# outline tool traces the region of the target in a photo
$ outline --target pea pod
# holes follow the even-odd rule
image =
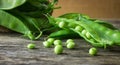
[[[74,26],[70,27],[67,25],[60,28],[64,29],[68,29],[73,31],[77,33],[87,41],[89,42],[94,46],[99,47],[103,47],[115,45],[114,43],[120,43],[118,39],[119,39],[119,35],[119,33],[117,33],[118,31],[113,31],[115,30],[106,27],[102,25],[92,21],[88,19],[86,19],[86,18],[81,16],[81,20],[79,21],[77,21],[73,19],[60,18],[56,18],[50,17],[50,19],[49,19],[51,23],[51,24],[56,25],[60,26],[59,25],[60,22],[65,22],[63,23],[70,24],[68,23],[76,25]],[[77,30],[74,28],[76,26],[81,26],[83,29],[84,30],[88,32],[90,33],[88,34],[92,37],[87,36],[89,35],[86,36],[86,32],[81,31]],[[107,32],[110,31],[113,33],[115,33],[115,32],[118,34],[113,34],[109,35],[110,33]],[[117,35],[118,35],[118,37],[116,37]],[[115,39],[113,39],[114,36]],[[71,22],[72,21],[74,22]]]
[[[53,12],[54,6],[57,2],[59,0],[51,0],[53,1],[45,0],[35,0],[37,1],[29,0],[11,0],[13,1],[7,0],[1,0],[0,3],[1,3],[0,6],[0,11],[1,9],[0,14],[1,19],[0,22],[1,20],[0,25],[1,25],[5,27],[10,29],[11,30],[24,34],[24,35],[29,37],[31,39],[38,39],[41,35],[44,30],[45,33],[47,29],[52,27],[51,26],[50,24],[49,24],[47,19],[46,18],[45,16],[44,18],[44,14],[51,14],[52,10]],[[4,21],[6,22],[3,22]]]
[[[70,27],[67,27],[67,24],[64,28],[63,26],[63,29],[68,29],[73,31],[77,33],[87,41],[93,44],[93,46],[99,47],[103,47],[105,45],[101,43],[98,42],[100,42],[100,38],[98,36],[94,31],[90,30],[92,33],[93,31],[95,38],[94,36],[93,40],[88,39],[87,37],[80,32],[75,30],[74,26]],[[85,25],[81,23],[77,21],[76,21],[73,19],[59,18],[50,17],[48,18],[50,22],[50,23],[56,26],[57,25],[61,22],[64,22],[69,25],[69,22],[71,24],[75,24],[75,26],[83,25]],[[97,39],[97,43],[96,41]],[[74,22],[71,22],[72,21]],[[95,40],[95,41],[94,42],[94,40]]]
[[[42,33],[40,29],[39,23],[37,22],[40,22],[35,19],[37,18],[33,18],[29,16],[27,16],[23,14],[16,10],[12,10],[8,11],[8,12],[20,19],[24,24],[25,25],[32,31],[35,37],[35,39],[41,38],[39,37],[43,34]]]
[[[34,39],[34,37],[30,29],[25,25],[24,24],[22,21],[10,14],[4,11],[0,10],[0,25],[12,30],[23,34],[27,36],[31,39]]]
[[[119,30],[113,30],[101,25],[96,23],[89,20],[87,20],[84,18],[82,18],[82,21],[85,21],[81,23],[83,23],[87,25],[87,26],[91,26],[93,30],[96,31],[97,34],[99,34],[99,36],[103,42],[104,42],[109,44],[110,40],[112,45],[112,42],[114,44],[115,42],[116,46],[118,43],[118,46],[120,42],[119,38],[120,40],[120,34]],[[92,26],[94,24],[96,26]]]
[[[63,39],[68,38],[80,38],[80,36],[74,32],[70,30],[58,30],[60,31],[56,31],[50,34],[48,37],[53,38]]]

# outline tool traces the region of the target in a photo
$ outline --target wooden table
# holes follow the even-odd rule
[[[88,53],[89,48],[91,48],[91,44],[90,46],[89,43],[82,39],[75,39],[75,41],[77,45],[75,49],[71,50],[68,49],[64,47],[64,51],[63,54],[59,55],[54,54],[53,52],[53,48],[44,48],[43,44],[42,46],[42,42],[43,42],[45,37],[44,36],[39,39],[41,40],[33,41],[32,41],[22,37],[20,34],[14,33],[0,33],[0,65],[120,65],[119,62],[120,64],[120,48],[118,47],[114,47],[111,49],[98,49],[99,51],[97,56],[90,56]],[[35,49],[28,49],[26,48],[27,44],[31,43],[31,42],[35,43],[37,46],[37,48]],[[116,27],[120,27],[120,22],[114,21],[114,23],[113,23]],[[65,42],[65,40],[61,40],[64,42]]]

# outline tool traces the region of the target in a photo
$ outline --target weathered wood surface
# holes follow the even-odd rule
[[[43,36],[40,40],[34,41],[29,40],[24,38],[19,34],[15,33],[0,33],[0,65],[120,65],[120,49],[119,47],[115,47],[110,49],[99,49],[98,55],[96,56],[91,56],[88,54],[88,50],[91,46],[86,41],[82,39],[75,39],[76,44],[77,44],[76,48],[74,50],[70,50],[66,48],[64,48],[64,50],[63,54],[59,55],[54,54],[53,52],[53,48],[44,48],[42,44],[43,40],[44,42],[44,38]],[[26,48],[27,44],[31,43],[32,42],[36,43],[37,47],[36,49],[31,50]],[[120,23],[120,22],[114,22],[115,26],[119,27]],[[65,41],[64,39],[63,42]]]

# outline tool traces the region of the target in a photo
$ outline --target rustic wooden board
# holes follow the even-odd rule
[[[75,49],[71,50],[70,50],[66,48],[64,48],[64,50],[63,54],[59,55],[54,54],[53,52],[53,48],[44,48],[42,44],[42,41],[43,43],[45,37],[40,38],[40,40],[34,41],[32,41],[22,37],[20,34],[14,33],[0,33],[0,65],[119,65],[120,61],[120,48],[118,47],[114,47],[110,49],[99,49],[99,52],[97,56],[90,56],[88,53],[88,49],[91,48],[91,45],[84,40],[82,39],[75,39],[75,41],[77,45]],[[27,44],[32,43],[30,42],[36,43],[37,47],[36,49],[30,50],[32,49],[27,49],[26,46]],[[119,27],[120,22],[114,22],[117,27]],[[65,40],[62,41],[65,42]]]

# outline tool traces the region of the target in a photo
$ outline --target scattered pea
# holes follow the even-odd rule
[[[52,44],[50,42],[46,41],[43,42],[44,47],[49,48],[50,48]]]
[[[48,38],[47,41],[52,44],[53,44],[53,43],[55,39],[53,38]]]
[[[27,48],[29,49],[33,49],[37,46],[33,43],[31,43],[27,45]]]
[[[67,45],[69,42],[74,42],[74,40],[72,39],[68,39],[65,44]]]
[[[69,42],[67,45],[68,50],[69,49],[73,49],[75,47],[75,43],[73,42]]]
[[[62,41],[60,40],[55,40],[54,43],[54,45],[62,45]]]
[[[97,49],[95,48],[90,48],[89,50],[89,54],[93,56],[95,56],[97,53]]]
[[[54,49],[54,53],[56,54],[60,54],[63,53],[63,49],[62,45],[56,45]]]

